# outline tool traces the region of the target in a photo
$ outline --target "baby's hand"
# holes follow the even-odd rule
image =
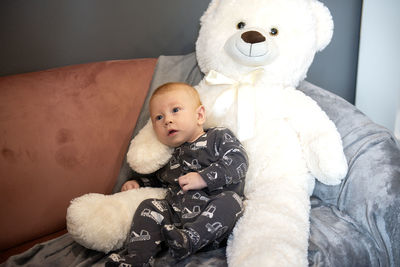
[[[129,190],[134,189],[138,189],[140,186],[137,181],[133,180],[132,180],[125,182],[122,187],[120,192]]]
[[[184,192],[195,189],[203,189],[203,188],[207,187],[207,184],[199,174],[195,172],[191,172],[178,178],[178,181],[180,186]]]

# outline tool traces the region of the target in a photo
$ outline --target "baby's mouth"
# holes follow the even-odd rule
[[[178,132],[177,130],[172,129],[168,131],[168,136],[171,136]]]

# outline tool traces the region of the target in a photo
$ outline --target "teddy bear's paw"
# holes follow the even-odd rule
[[[152,173],[156,171],[162,167],[167,163],[171,156],[173,149],[159,142],[154,131],[152,127],[151,121],[150,120],[138,134],[131,142],[129,149],[127,153],[127,161],[131,168],[138,173],[145,174]]]
[[[321,182],[328,185],[335,185],[340,184],[342,180],[346,175],[348,170],[348,166],[346,158],[343,152],[341,141],[333,142],[337,145],[332,145],[332,140],[327,140],[319,139],[310,144],[309,145],[305,152],[308,166],[313,176]]]
[[[128,233],[133,214],[128,208],[126,204],[114,197],[95,193],[90,193],[72,200],[67,212],[67,227],[68,231],[76,242],[88,248],[106,253],[121,248],[125,240]]]

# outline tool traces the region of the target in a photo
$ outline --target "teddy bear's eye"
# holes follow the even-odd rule
[[[271,36],[275,36],[278,35],[279,32],[278,29],[274,28],[271,28],[269,33]]]
[[[245,26],[246,25],[244,21],[243,23],[242,21],[237,24],[237,29],[243,29]]]

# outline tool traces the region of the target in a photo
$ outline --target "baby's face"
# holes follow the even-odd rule
[[[204,106],[197,106],[192,96],[187,91],[181,90],[174,90],[168,92],[162,93],[154,96],[150,103],[150,113],[152,124],[159,141],[168,146],[173,147],[177,147],[186,142],[193,142],[204,133],[203,127],[204,119]]]

